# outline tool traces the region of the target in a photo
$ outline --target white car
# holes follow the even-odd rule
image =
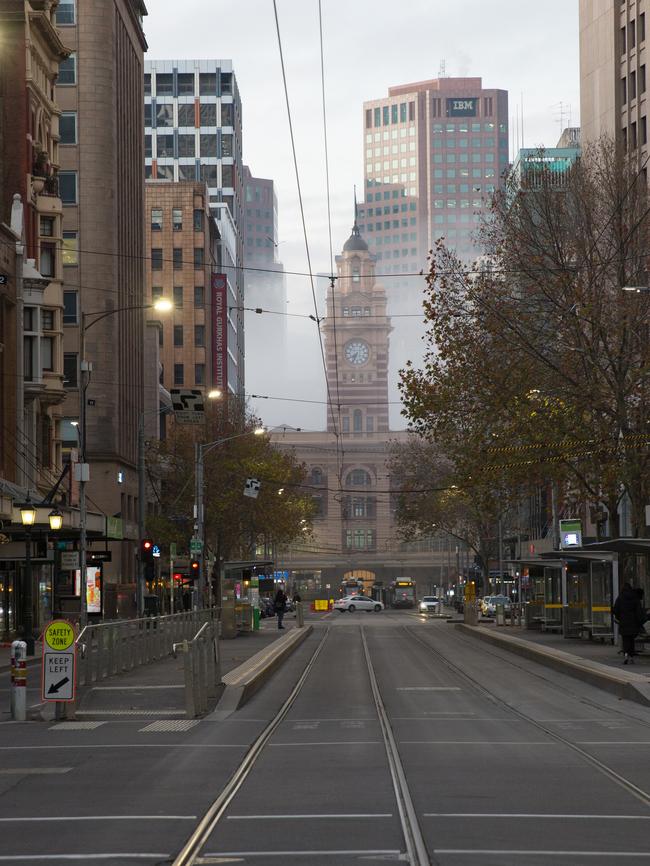
[[[353,595],[344,597],[336,601],[333,607],[340,612],[346,611],[351,612],[358,610],[372,611],[379,612],[384,609],[383,603],[379,601],[363,595]]]
[[[438,612],[442,609],[442,604],[439,598],[435,596],[422,596],[418,605],[420,612]]]

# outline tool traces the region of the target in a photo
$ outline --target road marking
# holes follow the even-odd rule
[[[113,854],[0,854],[0,862],[4,863],[8,861],[13,862],[19,861],[24,862],[38,860],[55,860],[60,863],[63,860],[79,860],[83,861],[94,860],[168,860],[171,855],[167,854],[126,854],[121,852]]]
[[[184,685],[174,684],[176,685],[135,685],[113,686],[98,686],[92,687],[91,691],[115,691],[132,690],[136,691],[145,690],[154,690],[185,689]]]
[[[477,856],[506,856],[529,857],[533,856],[564,857],[590,857],[613,858],[650,858],[650,852],[592,851],[562,851],[540,850],[509,850],[487,849],[482,850],[466,849],[435,849],[433,853],[442,855]]]
[[[646,746],[650,746],[650,741],[622,741],[618,740],[598,741],[576,741],[579,745],[602,746],[638,746],[642,745]]]
[[[129,744],[67,744],[22,746],[6,746],[0,745],[0,750],[5,751],[54,750],[74,749],[78,750],[87,749],[120,749],[125,748],[129,749],[152,748],[181,749],[247,749],[250,744],[202,744],[180,743],[144,743],[140,742]]]
[[[204,854],[202,859],[221,857],[303,857],[307,856],[311,857],[320,856],[328,857],[337,856],[381,856],[386,855],[399,856],[402,852],[396,849],[380,849],[374,850],[352,849],[338,850],[308,850],[286,851],[244,851],[212,852]]]
[[[482,740],[475,741],[461,740],[431,740],[427,741],[409,740],[399,740],[400,744],[435,745],[470,745],[493,746],[497,745],[501,746],[505,745],[520,746],[557,746],[558,744],[552,741],[506,741],[494,740],[490,741]]]
[[[505,819],[519,818],[528,819],[573,820],[573,819],[596,820],[640,820],[645,821],[650,820],[650,815],[621,815],[577,814],[555,814],[533,813],[423,813],[423,817],[448,818]]]
[[[361,719],[328,718],[312,719],[300,719],[290,720],[294,723],[313,722],[377,722],[377,717]]]
[[[192,719],[184,719],[182,720],[159,720],[151,723],[139,729],[139,732],[185,732],[200,724],[200,720]]]
[[[178,709],[142,710],[113,710],[98,709],[86,711],[77,711],[77,715],[81,716],[86,715],[90,715],[121,716],[184,716],[186,711]]]
[[[282,748],[289,747],[306,746],[310,747],[317,746],[338,746],[343,747],[347,746],[370,745],[380,745],[380,741],[358,741],[350,740],[342,741],[339,740],[335,741],[316,741],[272,743],[268,744],[271,747],[278,747]]]
[[[32,767],[30,768],[0,768],[0,775],[50,775],[65,774],[73,770],[73,767]]]
[[[425,686],[421,687],[398,687],[396,691],[461,691],[461,687],[441,686]]]
[[[47,730],[52,731],[69,731],[90,730],[94,730],[107,723],[101,721],[64,721],[55,724]]]
[[[319,814],[299,814],[277,815],[268,814],[264,815],[235,815],[227,816],[227,820],[271,820],[275,819],[280,820],[303,819],[353,819],[376,818],[389,818],[393,817],[392,813],[359,813],[355,814],[349,813],[329,813]]]
[[[160,820],[197,820],[197,816],[193,815],[102,815],[100,816],[58,816],[0,817],[0,823],[54,822],[91,821],[120,821],[143,820],[151,821]]]

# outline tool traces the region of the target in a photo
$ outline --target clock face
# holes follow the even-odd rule
[[[369,356],[369,347],[363,340],[352,340],[345,347],[345,357],[348,362],[355,365],[362,365],[368,362]]]

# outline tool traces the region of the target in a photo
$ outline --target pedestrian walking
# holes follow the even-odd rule
[[[635,653],[635,639],[642,627],[645,617],[643,608],[638,594],[629,583],[625,583],[613,606],[613,613],[619,625],[619,631],[621,635],[624,655],[623,664],[633,663],[633,657]]]
[[[278,629],[284,629],[282,623],[284,615],[286,611],[287,597],[282,589],[278,589],[274,601],[274,607],[278,620]]]

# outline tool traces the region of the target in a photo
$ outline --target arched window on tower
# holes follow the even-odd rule
[[[362,411],[359,409],[355,409],[353,413],[353,433],[361,433],[363,430],[363,420]]]
[[[351,487],[369,487],[371,484],[371,478],[368,472],[363,469],[354,469],[348,473],[346,480],[346,486]]]
[[[351,265],[352,281],[354,283],[359,283],[361,274],[360,271],[360,260],[356,257],[352,259]]]

